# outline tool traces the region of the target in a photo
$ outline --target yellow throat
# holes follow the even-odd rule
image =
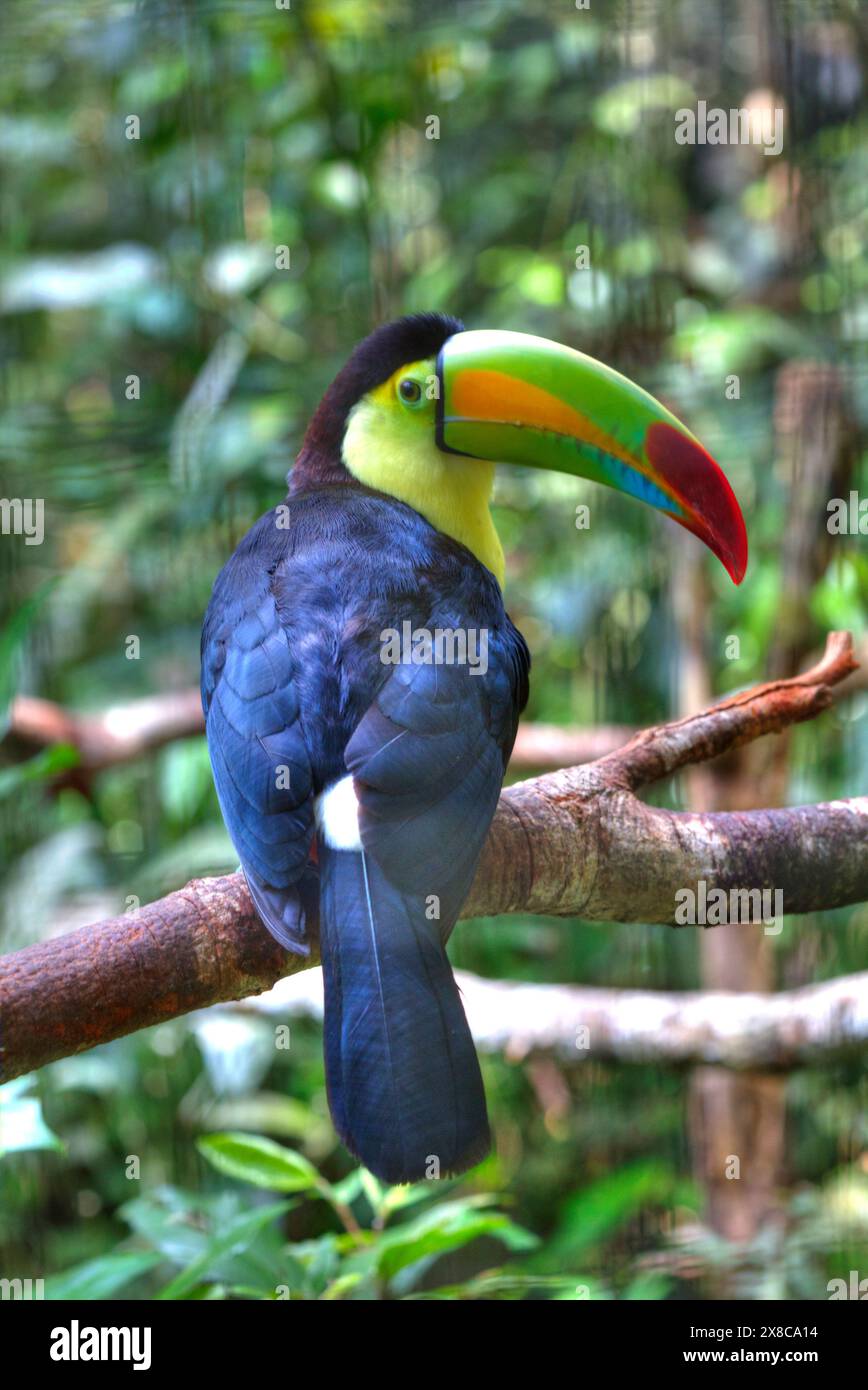
[[[343,462],[350,473],[364,484],[388,494],[414,508],[438,530],[461,542],[493,573],[502,589],[505,571],[503,551],[489,511],[496,464],[440,451],[434,440],[434,416],[436,381],[434,360],[405,365],[387,381],[360,400],[349,415],[343,442]],[[407,378],[418,382],[423,393],[419,401],[409,404],[402,400],[397,389]]]

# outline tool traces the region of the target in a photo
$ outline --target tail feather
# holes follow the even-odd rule
[[[480,1161],[491,1147],[484,1093],[478,1061],[456,983],[440,937],[440,922],[427,920],[425,896],[404,894],[388,882],[374,861],[362,851],[344,851],[321,849],[320,939],[325,989],[325,1051],[327,1084],[334,1123],[346,1145],[371,1171],[389,1184],[462,1171]]]

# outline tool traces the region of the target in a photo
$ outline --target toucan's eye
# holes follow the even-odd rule
[[[420,383],[410,378],[405,378],[400,381],[398,389],[400,397],[405,403],[412,404],[418,403],[422,397],[422,389]]]

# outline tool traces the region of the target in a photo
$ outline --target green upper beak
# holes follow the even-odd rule
[[[648,393],[611,368],[575,350],[546,339],[511,331],[463,331],[447,340],[437,360],[440,390],[437,414],[437,444],[443,450],[482,459],[542,467],[592,479],[639,498],[662,511],[702,539],[725,566],[735,583],[741,583],[747,564],[747,534],[739,504],[722,470],[682,423]]]

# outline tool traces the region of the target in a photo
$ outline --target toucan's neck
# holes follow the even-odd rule
[[[287,478],[289,496],[314,488],[331,484],[352,483],[352,479],[341,461],[328,452],[311,449],[301,449]]]
[[[435,528],[466,546],[494,575],[502,587],[504,580],[504,555],[489,510],[495,470],[493,463],[439,450],[428,417],[413,418],[395,409],[394,385],[388,381],[359,398],[355,378],[345,379],[346,369],[331,385],[311,420],[288,482],[291,495],[311,488],[356,481],[414,507]]]
[[[490,512],[495,464],[441,451],[426,432],[420,431],[410,440],[402,421],[387,410],[378,410],[375,403],[363,402],[349,417],[343,441],[342,456],[347,472],[359,481],[413,507],[438,530],[465,545],[477,559],[493,573],[502,588],[504,581],[504,555]]]
[[[311,421],[300,449],[287,480],[290,494],[316,487],[337,483],[347,483],[352,481],[342,460],[340,443],[342,431],[336,433],[333,422],[326,411],[320,409]]]

